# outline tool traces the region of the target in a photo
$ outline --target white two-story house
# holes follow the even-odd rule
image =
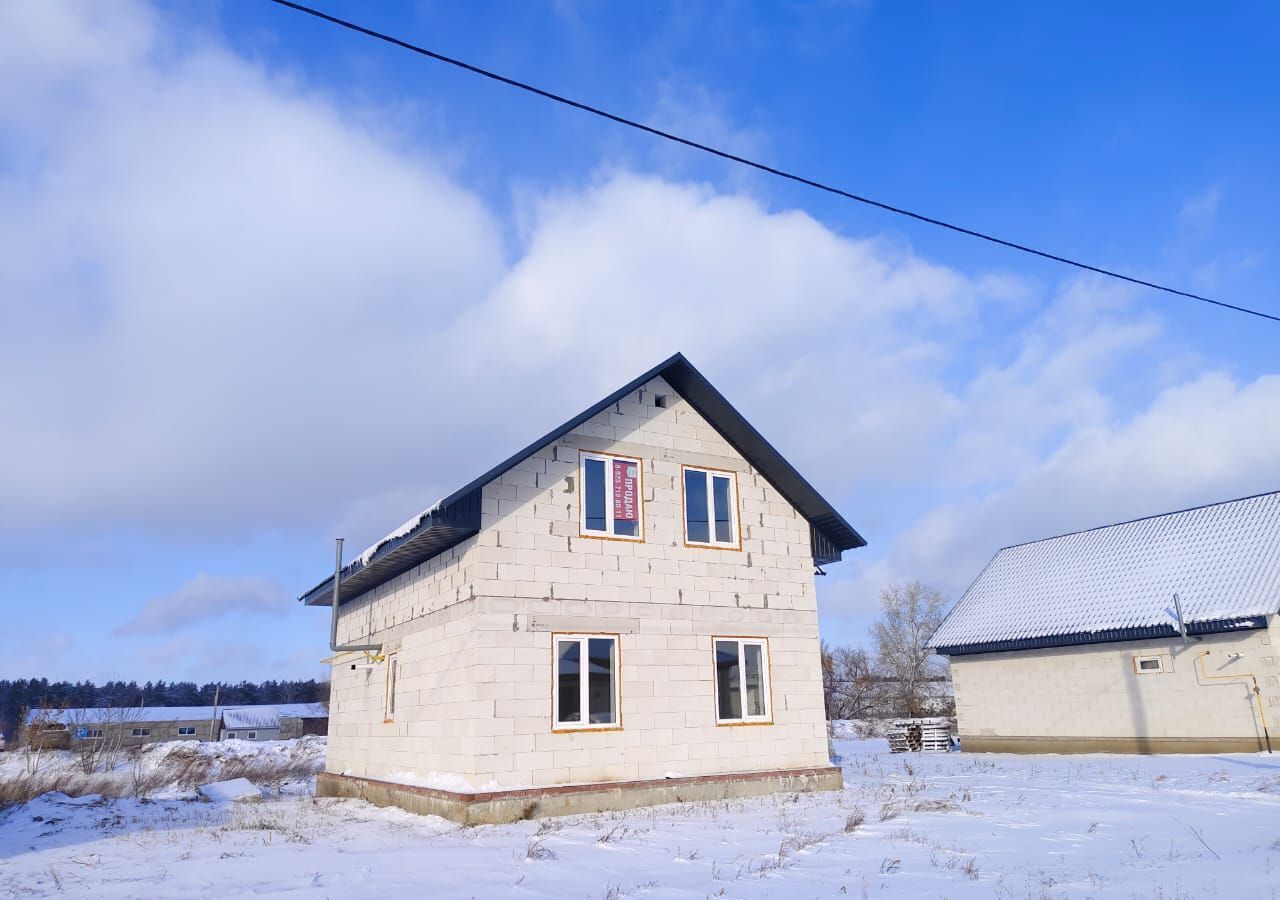
[[[772,791],[839,788],[841,776],[828,760],[814,573],[865,541],[684,357],[676,354],[415,517],[340,570],[327,771],[318,779],[320,795],[354,796],[472,823]],[[300,598],[308,605],[333,605],[334,578],[326,579]]]

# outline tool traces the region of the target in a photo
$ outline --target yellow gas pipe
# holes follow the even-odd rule
[[[1273,753],[1268,727],[1262,702],[1260,686],[1255,675],[1249,672],[1227,674],[1229,675],[1209,675],[1204,668],[1204,657],[1210,655],[1211,651],[1206,650],[1197,656],[1201,676],[1206,679],[1229,680],[1241,681],[1246,678],[1251,679],[1253,686],[1252,690],[1256,704],[1266,743],[1268,753]]]

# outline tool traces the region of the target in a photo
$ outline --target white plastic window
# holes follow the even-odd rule
[[[768,645],[766,639],[738,638],[715,638],[714,642],[715,658],[715,684],[717,721],[724,724],[747,723],[767,723],[771,721]]]
[[[619,726],[619,684],[618,637],[614,635],[579,635],[554,635],[553,721],[555,730],[606,728]]]
[[[642,463],[638,459],[583,452],[580,457],[580,479],[582,487],[580,505],[580,525],[581,535],[643,541]]]
[[[740,545],[735,473],[685,466],[682,473],[683,481],[685,532],[685,543],[692,545],[737,549]]]

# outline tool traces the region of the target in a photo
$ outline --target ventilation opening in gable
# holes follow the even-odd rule
[[[666,394],[654,394],[654,405],[658,408],[667,408],[668,404],[668,399]]]

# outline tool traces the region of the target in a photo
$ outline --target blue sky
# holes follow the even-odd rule
[[[10,428],[0,450],[0,594],[11,629],[0,636],[0,677],[257,678],[320,675],[326,617],[291,600],[325,574],[336,533],[356,549],[678,348],[686,353],[871,540],[820,584],[824,635],[837,642],[861,641],[885,583],[918,576],[955,597],[995,549],[1010,542],[1280,487],[1279,326],[1071,272],[672,148],[266,4],[17,3],[0,6],[0,225],[0,308],[9,338],[0,367],[0,412]],[[357,4],[332,1],[324,9],[647,122],[910,208],[1187,289],[1276,313],[1280,66],[1269,46],[1280,16],[1271,6],[876,4]],[[606,339],[623,322],[638,323],[625,347]]]

